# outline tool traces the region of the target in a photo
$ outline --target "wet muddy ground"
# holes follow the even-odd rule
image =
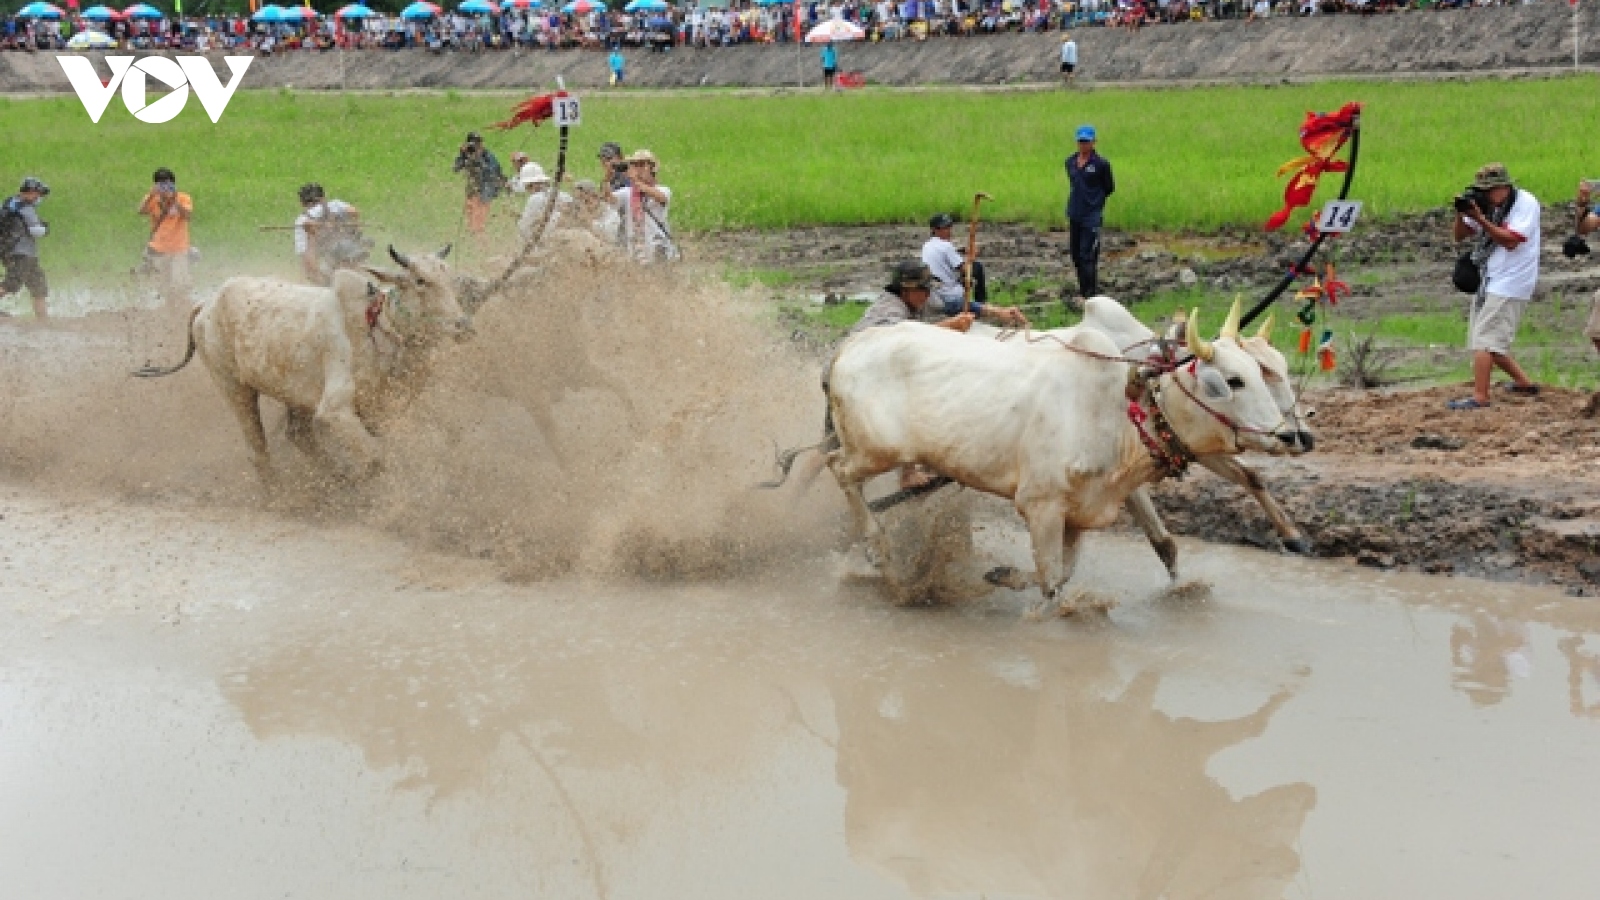
[[[1118,602],[1107,616],[1025,622],[1017,594],[932,609],[893,608],[870,586],[843,586],[815,561],[680,587],[577,579],[509,585],[492,562],[428,553],[389,534],[262,513],[127,503],[0,486],[0,876],[7,897],[661,898],[1138,897],[1587,897],[1600,869],[1589,848],[1600,792],[1591,774],[1600,761],[1600,610],[1547,589],[1392,573],[1185,542],[1189,588],[1169,593],[1149,548],[1118,535],[1091,535],[1079,584]],[[987,540],[998,555],[1022,553],[1020,536],[995,524]]]

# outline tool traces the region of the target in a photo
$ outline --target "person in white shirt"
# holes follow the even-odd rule
[[[310,284],[325,286],[329,284],[334,270],[365,262],[367,242],[361,236],[359,210],[343,200],[327,199],[321,184],[311,183],[301,187],[298,194],[303,211],[294,223],[294,241],[295,251],[301,262],[303,274]]]
[[[1508,389],[1515,394],[1536,395],[1539,391],[1508,352],[1538,280],[1540,244],[1540,204],[1535,196],[1514,186],[1503,163],[1491,163],[1477,170],[1472,193],[1457,200],[1453,237],[1458,241],[1476,236],[1472,259],[1481,272],[1481,282],[1473,301],[1469,322],[1468,347],[1473,353],[1474,396],[1449,402],[1448,407],[1457,411],[1487,408],[1491,403],[1489,391],[1492,372],[1497,366],[1514,380]]]
[[[671,238],[668,218],[671,200],[671,190],[657,182],[659,162],[649,150],[639,149],[627,158],[631,185],[614,192],[613,199],[622,221],[621,238],[629,257],[643,265],[678,259],[679,253]]]
[[[554,199],[556,206],[551,215],[550,228],[556,227],[556,223],[573,201],[569,195],[555,191],[552,186],[552,181],[539,164],[528,161],[520,170],[516,184],[519,190],[530,194],[518,223],[518,231],[526,241],[544,216],[548,204]]]
[[[1020,310],[1009,307],[996,307],[988,304],[981,263],[974,263],[973,272],[974,292],[970,304],[965,303],[966,297],[964,274],[965,264],[962,255],[950,241],[954,220],[949,214],[939,213],[930,219],[931,235],[922,247],[921,258],[934,279],[933,299],[946,316],[953,316],[964,312],[964,305],[980,318],[1015,327],[1027,326],[1027,320]]]
[[[1060,54],[1060,72],[1064,83],[1071,83],[1075,78],[1075,73],[1078,63],[1078,47],[1069,32],[1063,32]]]

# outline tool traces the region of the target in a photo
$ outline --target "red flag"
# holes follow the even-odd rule
[[[532,123],[536,128],[541,121],[554,117],[554,98],[567,96],[567,92],[560,91],[553,94],[537,95],[513,107],[511,119],[496,123],[490,127],[500,130],[509,130],[523,123]]]
[[[1309,206],[1322,173],[1329,172],[1343,172],[1349,169],[1348,163],[1333,158],[1350,138],[1361,110],[1361,103],[1348,103],[1334,114],[1317,114],[1308,112],[1300,130],[1300,142],[1308,154],[1285,163],[1278,171],[1279,176],[1292,173],[1284,193],[1284,206],[1267,221],[1266,230],[1275,230],[1285,224],[1295,208]]]

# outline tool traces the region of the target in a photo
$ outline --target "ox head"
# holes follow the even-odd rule
[[[1279,439],[1285,443],[1289,453],[1296,455],[1311,451],[1314,446],[1314,437],[1309,428],[1310,413],[1302,408],[1296,396],[1285,357],[1271,343],[1270,338],[1274,323],[1274,315],[1270,313],[1255,335],[1240,341],[1240,346],[1260,364],[1263,378],[1278,408],[1285,418],[1284,426],[1278,433]]]
[[[394,310],[394,318],[401,329],[410,336],[427,337],[443,334],[462,340],[472,334],[472,321],[463,309],[458,296],[456,279],[445,260],[451,249],[450,244],[434,254],[415,257],[399,252],[391,244],[387,249],[392,260],[401,267],[401,272],[393,273],[368,270],[376,278],[400,288],[400,296]]]
[[[1253,451],[1276,454],[1287,452],[1286,442],[1279,436],[1286,420],[1266,383],[1260,363],[1242,347],[1239,337],[1240,302],[1236,300],[1227,320],[1214,342],[1199,337],[1199,309],[1193,311],[1186,326],[1186,341],[1195,361],[1166,377],[1177,381],[1177,390],[1162,392],[1162,409],[1180,439],[1197,455],[1224,454]]]

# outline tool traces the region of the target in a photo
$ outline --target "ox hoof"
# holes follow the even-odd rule
[[[999,566],[985,574],[984,579],[989,584],[1014,590],[1026,590],[1031,584],[1026,576],[1014,567],[1006,566]]]
[[[1310,542],[1303,538],[1294,538],[1281,541],[1285,550],[1293,554],[1303,556],[1312,556],[1312,546]]]

